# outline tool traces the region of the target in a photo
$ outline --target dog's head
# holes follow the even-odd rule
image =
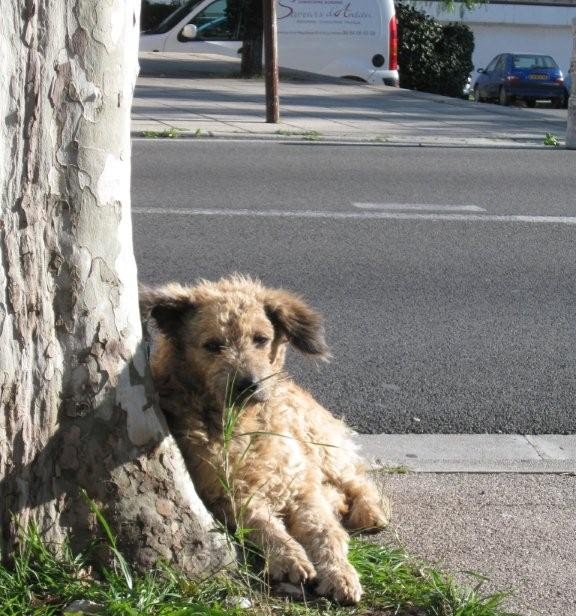
[[[265,401],[272,393],[284,364],[287,344],[290,344],[303,353],[320,358],[327,357],[321,317],[298,296],[285,290],[266,288],[259,282],[246,277],[236,275],[216,282],[203,281],[194,287],[171,284],[158,288],[140,287],[140,305],[143,318],[152,317],[175,353],[179,354],[182,365],[189,379],[222,406],[231,401],[241,400],[246,404]]]

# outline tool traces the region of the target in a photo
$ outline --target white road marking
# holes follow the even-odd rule
[[[356,202],[352,204],[357,208],[368,210],[374,210],[415,211],[419,210],[424,211],[439,211],[462,212],[485,212],[486,209],[476,205],[440,205],[436,204],[400,203],[366,203]]]
[[[404,213],[400,212],[342,212],[336,211],[284,210],[216,209],[154,208],[141,208],[137,207],[132,209],[133,214],[144,215],[169,215],[190,216],[287,218],[349,220],[405,220],[428,221],[465,222],[494,222],[540,224],[553,224],[576,225],[576,217],[558,216],[499,215],[481,214]]]

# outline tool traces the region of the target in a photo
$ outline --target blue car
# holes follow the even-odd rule
[[[565,100],[565,90],[563,74],[551,56],[527,53],[502,53],[497,56],[484,68],[478,69],[479,75],[475,83],[473,92],[475,101],[482,102],[491,99],[498,100],[501,105],[508,105],[515,100],[523,99],[528,107],[535,107],[536,100],[549,99],[555,107],[563,107]]]

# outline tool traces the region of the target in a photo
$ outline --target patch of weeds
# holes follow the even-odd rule
[[[275,132],[275,134],[283,136],[292,137],[300,137],[304,140],[309,141],[317,141],[321,139],[322,135],[320,132],[312,130],[308,131],[293,131],[282,129],[280,129]]]
[[[404,465],[396,465],[394,466],[385,466],[378,468],[377,473],[392,474],[409,474],[413,472],[410,468]]]
[[[543,142],[544,146],[558,147],[560,146],[560,142],[558,137],[552,133],[548,132],[546,132]]]
[[[103,533],[107,545],[95,544],[83,554],[74,555],[66,544],[57,554],[47,547],[34,527],[21,534],[19,548],[10,565],[0,564],[0,616],[57,616],[74,601],[87,600],[97,605],[100,616],[456,616],[517,616],[502,609],[505,593],[486,595],[480,592],[485,578],[472,573],[473,585],[459,585],[448,575],[411,558],[401,549],[381,546],[357,539],[351,540],[349,558],[360,574],[365,594],[360,604],[353,607],[343,607],[311,594],[303,601],[275,595],[268,583],[259,552],[249,540],[251,529],[244,526],[245,503],[238,507],[234,503],[236,470],[253,444],[253,439],[268,435],[283,436],[279,434],[258,432],[238,434],[236,428],[245,408],[229,396],[222,423],[223,455],[219,478],[231,501],[236,530],[231,539],[238,548],[240,560],[237,568],[220,572],[201,580],[191,580],[169,565],[158,563],[155,569],[142,574],[136,573],[118,549],[116,538],[105,518],[94,502],[84,496]],[[229,454],[233,440],[243,438],[246,445],[238,461],[232,465]],[[90,566],[96,549],[100,552],[104,546],[110,556],[111,566]],[[233,380],[227,391],[234,391]]]
[[[283,136],[299,136],[303,134],[302,132],[280,129],[275,132],[275,134]]]
[[[0,565],[0,616],[57,616],[75,600],[88,600],[99,606],[98,614],[109,616],[268,616],[279,614],[290,616],[516,616],[501,607],[506,594],[483,595],[480,591],[485,579],[472,573],[473,586],[458,585],[447,575],[410,558],[403,550],[384,547],[353,539],[350,546],[350,560],[360,573],[365,592],[362,602],[356,607],[343,607],[324,599],[298,601],[273,595],[261,576],[252,572],[249,579],[237,571],[223,572],[202,580],[191,580],[169,566],[160,563],[156,569],[141,575],[130,572],[131,586],[117,562],[112,568],[93,569],[87,565],[90,554],[74,556],[66,545],[58,557],[48,548],[33,527],[23,535],[19,550],[10,566]]]
[[[385,547],[357,540],[351,541],[350,560],[359,572],[365,591],[362,604],[377,614],[379,609],[385,614],[414,614],[420,616],[519,616],[505,610],[502,605],[508,593],[499,593],[484,595],[480,591],[487,578],[469,573],[474,582],[473,586],[459,585],[448,575],[434,568],[425,565],[409,557],[402,549]]]
[[[322,137],[321,133],[317,131],[311,130],[303,133],[302,134],[302,139],[308,141],[319,141]]]
[[[142,136],[146,138],[157,139],[175,139],[181,137],[181,130],[172,127],[169,129],[161,131],[157,131],[151,130],[142,132]]]
[[[125,569],[126,562],[116,549],[112,549],[114,563],[112,567],[93,568],[87,565],[94,550],[88,550],[82,555],[74,556],[66,545],[58,556],[47,547],[34,527],[30,527],[21,537],[20,546],[10,566],[0,565],[0,616],[56,616],[62,614],[64,609],[76,601],[91,601],[101,616],[235,616],[246,615],[246,611],[226,604],[227,597],[244,597],[245,587],[231,575],[219,574],[202,581],[191,581],[171,567],[159,563],[156,569],[141,575]]]

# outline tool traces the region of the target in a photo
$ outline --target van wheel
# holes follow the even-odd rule
[[[526,106],[529,108],[535,108],[536,104],[536,100],[533,98],[527,98],[525,102],[526,102]]]
[[[564,104],[564,101],[562,97],[557,97],[552,99],[552,107],[556,109],[560,109],[564,107],[563,102]]]
[[[511,97],[508,95],[503,87],[501,87],[499,93],[499,101],[500,105],[504,106],[508,106],[509,105],[511,101]]]
[[[474,101],[479,103],[484,102],[485,102],[486,99],[480,95],[479,87],[475,86],[473,91],[473,95]]]

